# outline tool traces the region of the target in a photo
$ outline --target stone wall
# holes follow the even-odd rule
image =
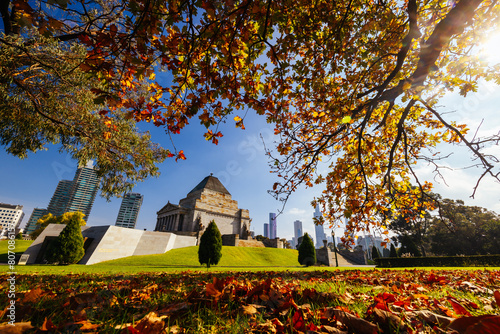
[[[277,238],[275,239],[267,239],[263,240],[265,247],[274,248],[283,248],[283,242]]]
[[[328,266],[335,266],[334,255],[330,250],[328,247],[322,247],[324,248],[316,249],[316,259],[318,264],[320,264]]]
[[[367,259],[366,254],[361,248],[355,248],[354,250],[350,250],[342,249],[338,251],[338,253],[348,260],[357,264],[364,265],[368,264],[367,263]]]
[[[239,235],[237,234],[224,234],[226,235],[222,235],[222,245],[225,246],[239,246]]]

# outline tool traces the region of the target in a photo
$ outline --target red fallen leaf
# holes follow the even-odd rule
[[[285,327],[284,325],[279,319],[275,318],[271,320],[271,323],[275,326],[276,330],[280,333],[283,333],[285,331]]]
[[[464,315],[470,317],[471,315],[469,311],[454,298],[450,296],[447,298],[450,303],[452,306],[455,313],[460,315]]]
[[[464,317],[454,320],[447,328],[456,331],[460,334],[496,334],[500,333],[500,316],[496,315],[485,315],[483,316]]]
[[[384,292],[379,294],[373,298],[377,301],[382,301],[390,303],[392,303],[396,301],[396,297],[392,294],[387,292]]]
[[[500,292],[497,290],[494,291],[494,296],[495,302],[498,308],[499,306],[500,308]]]
[[[305,331],[305,322],[301,311],[299,310],[295,312],[292,319],[293,327],[295,329],[299,331]]]

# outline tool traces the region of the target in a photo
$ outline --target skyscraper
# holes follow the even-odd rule
[[[302,223],[300,220],[296,220],[295,222],[294,220],[294,239],[293,239],[295,243],[299,242],[298,241],[298,238],[303,236],[303,232]],[[294,246],[298,246],[296,244]]]
[[[277,225],[276,214],[274,213],[270,213],[269,216],[269,239],[273,239],[277,238]]]
[[[38,220],[48,213],[48,209],[35,208],[34,209],[23,232],[24,234],[28,234],[28,235],[35,231],[37,227]]]
[[[66,212],[66,209],[68,205],[70,196],[70,192],[74,181],[66,180],[60,180],[46,210],[55,216],[59,216]]]
[[[68,203],[65,212],[70,212],[79,211],[85,214],[84,219],[87,221],[98,189],[99,179],[93,167],[93,162],[91,161],[84,167],[79,167],[72,182],[71,188],[70,190]]]
[[[117,226],[134,229],[137,222],[137,218],[143,201],[143,196],[138,193],[126,193],[123,198],[115,225]]]
[[[264,223],[264,232],[263,230],[264,237],[270,238],[269,237],[269,225],[268,223]]]
[[[320,225],[315,225],[316,245],[315,247],[318,249],[323,246],[324,246],[323,241],[323,240],[327,240],[323,225],[322,224]],[[315,209],[314,217],[319,219],[322,215],[321,211],[320,213],[319,204]]]

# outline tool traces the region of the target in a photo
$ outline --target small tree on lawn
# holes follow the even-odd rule
[[[206,264],[208,269],[211,264],[216,265],[218,264],[222,256],[221,250],[222,248],[222,238],[219,230],[214,220],[212,220],[209,224],[206,230],[201,237],[199,246],[198,255],[199,260],[200,264]]]
[[[81,213],[75,212],[70,218],[66,226],[52,244],[47,248],[46,258],[49,263],[70,264],[74,264],[81,260],[84,255],[84,240],[81,232],[80,223]]]
[[[309,236],[307,232],[303,237],[302,241],[298,249],[298,260],[301,265],[310,266],[315,264],[316,262],[316,254],[314,245],[312,240]]]
[[[390,250],[390,257],[398,257],[396,249],[394,245],[394,244],[391,243]]]
[[[376,246],[372,246],[372,260],[373,260],[377,259],[381,257],[379,252]]]

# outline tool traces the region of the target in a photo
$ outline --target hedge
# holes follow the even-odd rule
[[[472,256],[453,256],[419,257],[412,257],[396,258],[392,257],[375,259],[377,266],[382,268],[405,267],[475,267],[473,266],[482,267],[494,266],[496,267],[500,266],[500,255],[474,255]]]

